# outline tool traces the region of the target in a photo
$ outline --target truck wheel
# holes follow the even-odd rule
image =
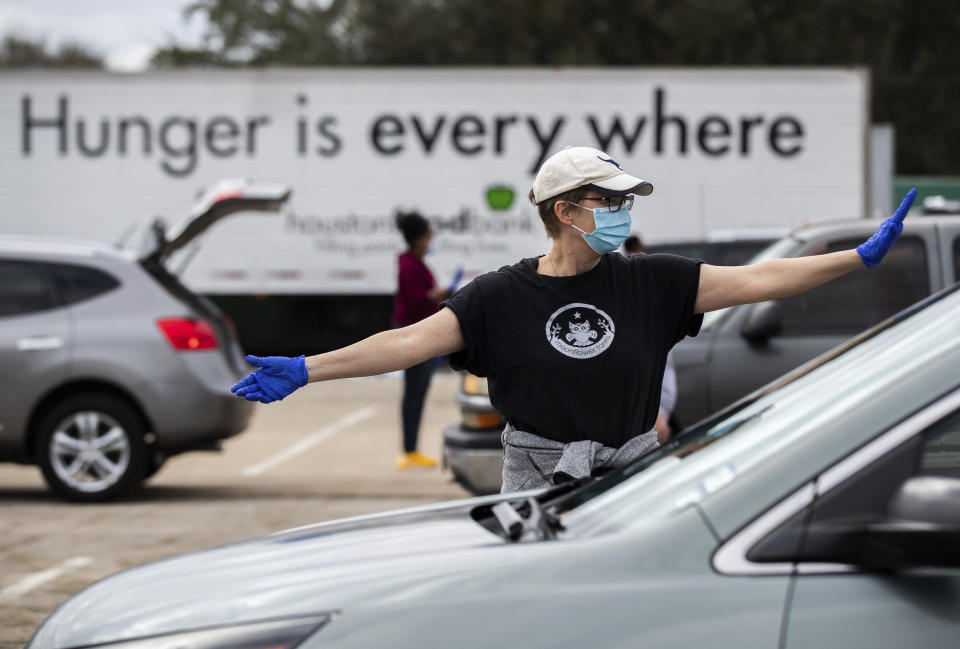
[[[55,405],[43,418],[39,424],[36,451],[37,461],[50,488],[64,498],[75,501],[92,502],[106,501],[127,493],[140,484],[147,471],[147,455],[144,440],[144,426],[135,410],[124,401],[108,394],[89,393],[71,396]]]

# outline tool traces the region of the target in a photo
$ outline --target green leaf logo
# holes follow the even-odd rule
[[[486,191],[486,199],[491,209],[500,211],[509,209],[513,203],[515,196],[515,192],[511,187],[503,185],[495,185],[490,187]]]

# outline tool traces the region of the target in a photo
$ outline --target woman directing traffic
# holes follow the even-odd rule
[[[381,332],[348,347],[309,357],[247,357],[259,368],[232,387],[237,396],[266,403],[279,400],[309,382],[374,375],[407,368],[439,355],[450,355],[451,366],[489,378],[490,400],[507,422],[504,432],[503,492],[537,488],[625,465],[657,444],[655,426],[667,354],[677,341],[698,334],[703,313],[736,305],[781,298],[813,288],[859,267],[877,265],[900,235],[903,219],[917,193],[911,189],[896,212],[868,240],[855,249],[814,256],[771,260],[752,265],[723,267],[668,254],[622,256],[616,251],[630,232],[634,199],[652,194],[653,184],[626,173],[612,157],[592,147],[568,147],[547,159],[537,173],[530,193],[551,242],[549,252],[479,276],[440,305],[440,311],[410,326]]]

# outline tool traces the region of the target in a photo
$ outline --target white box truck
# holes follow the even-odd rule
[[[214,227],[182,276],[194,290],[215,296],[368,296],[387,302],[395,283],[395,256],[403,247],[393,219],[397,210],[418,210],[434,222],[436,252],[428,261],[442,283],[462,264],[467,278],[549,249],[548,242],[527,194],[540,161],[566,145],[590,145],[606,151],[627,170],[653,182],[656,191],[634,208],[635,230],[649,242],[701,238],[716,230],[790,227],[821,220],[865,215],[870,78],[863,68],[800,69],[570,68],[322,68],[301,69],[158,71],[132,75],[92,72],[21,71],[0,73],[0,232],[117,240],[135,223],[160,215],[172,220],[188,208],[197,191],[224,177],[246,177],[263,182],[281,182],[294,188],[289,211],[275,218],[239,215]]]

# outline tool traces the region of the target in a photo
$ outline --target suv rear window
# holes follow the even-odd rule
[[[0,317],[22,315],[46,310],[55,307],[55,301],[46,264],[26,261],[0,259],[0,309]]]
[[[100,270],[84,266],[68,264],[50,264],[54,282],[62,303],[67,305],[86,300],[111,290],[119,286],[119,281],[110,275]]]
[[[871,269],[861,268],[821,286],[780,301],[784,335],[822,335],[831,334],[850,335],[866,329],[929,295],[930,289],[928,264],[925,244],[919,237],[903,236],[887,254],[882,263]],[[809,254],[822,254],[855,248],[862,240],[833,241]]]

